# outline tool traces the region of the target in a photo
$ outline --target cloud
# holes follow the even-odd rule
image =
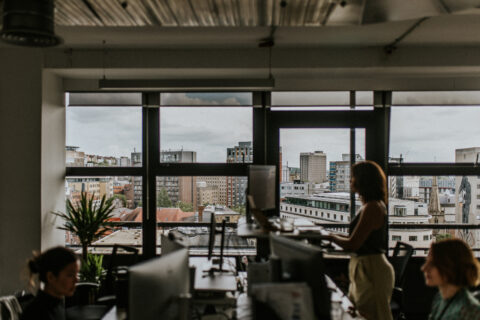
[[[473,147],[479,147],[480,126],[478,124],[480,120],[480,108],[476,107],[467,107],[457,106],[453,107],[445,106],[443,107],[392,107],[391,119],[390,152],[391,156],[398,157],[401,153],[404,157],[405,161],[412,162],[455,162],[455,149]]]
[[[186,106],[190,105],[213,106],[231,106],[248,105],[252,105],[252,93],[161,93],[161,101],[162,105],[167,106]]]
[[[198,162],[226,162],[226,148],[235,146],[241,141],[252,141],[252,108],[237,106],[251,103],[251,95],[243,93],[174,93],[162,95],[162,101],[180,104],[215,105],[238,105],[230,107],[164,107],[160,109],[161,140],[161,150],[176,150],[180,149],[196,151]],[[455,148],[480,147],[480,125],[480,107],[446,106],[443,107],[392,107],[390,143],[390,155],[396,157],[402,154],[406,161],[415,162],[435,161],[440,162],[455,162]],[[66,144],[77,146],[86,153],[107,156],[129,156],[133,149],[141,150],[142,113],[140,107],[67,107],[67,117]],[[280,134],[283,162],[288,162],[290,166],[299,166],[299,153],[321,150],[327,153],[327,161],[340,160],[342,153],[349,153],[349,129],[283,129]],[[365,129],[357,129],[356,152],[365,157]],[[290,102],[295,102],[294,95],[300,98],[305,95],[289,93]],[[311,95],[317,97],[318,93]]]
[[[68,107],[66,115],[66,144],[80,147],[80,150],[88,154],[93,154],[105,156],[116,156],[114,157],[126,156],[130,157],[130,154],[134,149],[141,150],[142,114],[141,107]]]

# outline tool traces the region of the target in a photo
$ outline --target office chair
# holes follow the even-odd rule
[[[413,248],[411,245],[398,241],[394,249],[393,254],[389,259],[394,269],[395,275],[395,282],[391,302],[390,304],[392,313],[394,319],[398,320],[405,319],[404,310],[404,298],[403,289],[405,278],[405,273],[406,267],[413,252]]]
[[[100,290],[99,297],[101,297],[97,299],[97,304],[107,304],[112,305],[116,302],[115,293],[115,282],[124,275],[125,276],[123,280],[126,281],[126,274],[127,268],[118,265],[118,250],[120,249],[130,253],[133,258],[130,260],[131,264],[135,264],[138,260],[138,249],[130,246],[115,244],[113,247],[109,263],[107,270],[106,275],[100,286]]]

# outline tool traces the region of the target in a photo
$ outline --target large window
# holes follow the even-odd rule
[[[480,92],[393,92],[390,126],[389,179],[389,199],[399,203],[406,208],[403,215],[394,214],[390,221],[390,233],[400,233],[406,237],[409,243],[415,247],[418,254],[425,255],[431,241],[454,237],[462,238],[475,250],[480,249],[480,230],[475,227],[480,220],[477,190],[480,185],[478,178],[480,171],[477,166],[480,153],[480,145],[478,139],[480,131],[476,124],[480,119]]]
[[[350,191],[350,167],[353,162],[365,159],[377,161],[388,174],[389,248],[401,240],[412,244],[418,254],[426,255],[430,242],[448,237],[459,237],[466,240],[475,250],[480,250],[480,229],[476,227],[480,219],[480,166],[480,144],[476,144],[480,132],[476,124],[480,117],[480,94],[476,92],[400,92],[343,91],[339,92],[261,92],[105,93],[75,93],[67,97],[66,147],[67,197],[82,191],[117,196],[117,211],[137,211],[125,220],[117,221],[116,231],[133,232],[148,257],[158,252],[160,234],[175,228],[186,234],[204,236],[210,212],[223,216],[231,229],[246,212],[245,196],[249,163],[275,165],[278,169],[277,202],[275,213],[291,219],[302,218],[313,223],[329,224],[336,230],[345,232],[361,203]],[[236,242],[233,229],[231,240],[242,246],[240,241]]]
[[[142,112],[141,107],[122,107],[118,106],[110,107],[86,107],[68,106],[66,114],[66,165],[72,167],[122,167],[141,166],[141,157],[136,157],[136,154],[141,154],[142,148]]]
[[[101,251],[105,247],[117,243],[141,247],[144,253],[150,256],[160,252],[160,235],[173,229],[189,237],[196,252],[205,252],[206,243],[210,214],[214,213],[217,221],[226,220],[230,229],[245,212],[245,197],[247,165],[253,162],[253,114],[251,93],[149,93],[141,94],[107,93],[75,93],[67,96],[66,148],[67,176],[66,183],[67,197],[74,201],[83,192],[96,199],[103,196],[115,198],[115,210],[111,222],[114,226],[113,231],[93,243],[94,250]],[[236,237],[234,230],[229,229],[227,249],[235,251],[235,244],[244,249],[252,246]],[[67,234],[67,244],[77,246],[75,238]]]

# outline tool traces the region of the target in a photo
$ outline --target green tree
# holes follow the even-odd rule
[[[169,208],[173,207],[172,202],[169,197],[166,189],[165,188],[161,188],[157,195],[157,206],[160,207]]]
[[[118,199],[122,202],[123,207],[127,207],[127,199],[125,195],[121,194],[116,194],[112,196],[113,200]]]
[[[452,238],[451,234],[447,233],[440,233],[435,236],[436,241],[439,241]]]
[[[231,207],[232,210],[241,214],[242,215],[243,215],[246,213],[246,209],[245,206],[239,205],[240,206],[235,206]]]
[[[193,212],[193,204],[185,202],[179,201],[178,201],[176,205],[176,207],[181,209],[182,211],[187,212]]]

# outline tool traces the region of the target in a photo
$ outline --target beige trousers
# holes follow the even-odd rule
[[[373,255],[356,256],[352,256],[349,266],[349,276],[350,280],[349,295],[350,300],[354,303],[358,311],[369,320],[391,320],[392,316],[390,308],[390,302],[394,285],[394,272],[393,268],[386,258],[384,254],[371,254]]]

